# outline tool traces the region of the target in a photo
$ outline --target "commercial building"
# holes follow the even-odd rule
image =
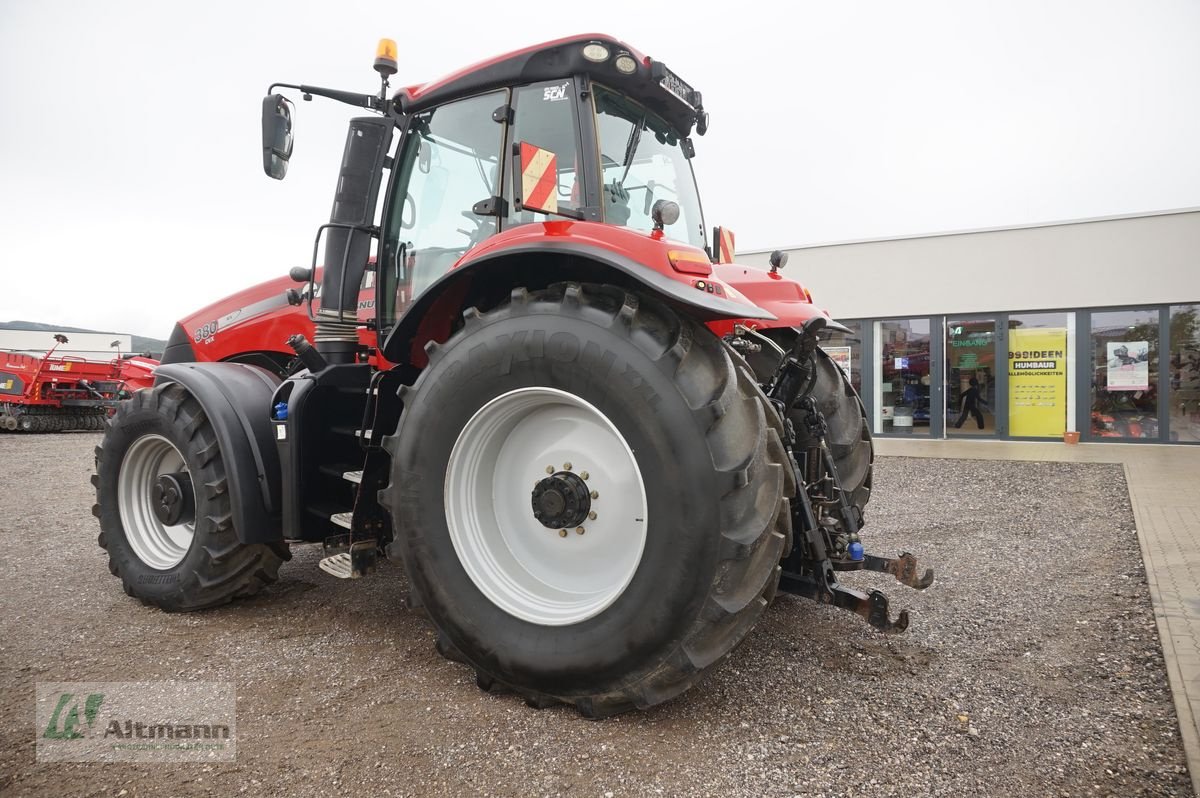
[[[55,355],[61,357],[73,357],[91,360],[109,360],[120,354],[129,354],[132,349],[132,337],[128,334],[100,332],[80,332],[69,330],[63,331],[51,329],[0,329],[0,351],[9,351],[41,358],[56,345],[55,334],[67,336],[68,344],[57,345]]]
[[[1057,439],[1076,430],[1084,441],[1200,443],[1200,208],[1176,211],[1010,228],[790,248],[786,274],[805,283],[818,303],[854,332],[833,337],[826,346],[849,373],[864,402],[874,432],[883,435]],[[770,251],[738,253],[738,261],[766,267]]]

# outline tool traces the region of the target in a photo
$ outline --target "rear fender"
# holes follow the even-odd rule
[[[280,381],[276,376],[258,367],[235,363],[175,363],[159,366],[156,372],[156,384],[174,382],[183,386],[200,404],[213,428],[223,458],[232,508],[234,528],[241,543],[268,543],[282,540],[280,512],[280,465],[269,416],[271,398]]]
[[[723,319],[752,319],[764,326],[777,326],[774,314],[759,307],[699,290],[692,283],[671,277],[611,250],[566,240],[514,245],[477,257],[446,273],[421,294],[389,334],[382,349],[383,356],[390,362],[409,362],[418,367],[425,365],[423,347],[427,340],[444,340],[454,313],[476,301],[506,297],[513,287],[523,286],[533,290],[567,280],[608,283],[645,291],[703,323]]]
[[[828,312],[813,304],[811,295],[801,284],[776,272],[768,272],[758,268],[733,264],[719,264],[714,267],[713,275],[757,306],[775,315],[775,321],[759,322],[751,320],[719,320],[708,325],[718,336],[731,333],[735,324],[742,323],[755,328],[801,327],[812,318],[823,317],[826,321],[827,329],[849,332],[848,328],[832,319]]]

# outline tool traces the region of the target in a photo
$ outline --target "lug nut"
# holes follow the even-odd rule
[[[590,511],[588,515],[589,520],[596,520],[598,514],[594,511]]]
[[[558,532],[560,537],[565,537],[568,535],[568,531],[566,529],[562,529]]]
[[[565,462],[563,468],[567,471],[571,471],[572,469],[572,464],[569,462]]]
[[[581,526],[576,528],[576,530],[575,530],[577,534],[582,535],[585,533],[585,528]]]
[[[588,480],[590,476],[589,472],[585,471],[581,471],[583,472],[580,472],[580,477],[584,480]]]
[[[546,468],[546,473],[552,475],[554,472],[554,466],[549,464]]]
[[[598,499],[599,495],[598,491],[593,490],[590,495],[592,499]]]

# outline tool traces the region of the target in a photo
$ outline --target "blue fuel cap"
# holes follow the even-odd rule
[[[854,561],[862,561],[864,558],[864,548],[861,542],[856,541],[849,544],[848,551],[850,559]]]

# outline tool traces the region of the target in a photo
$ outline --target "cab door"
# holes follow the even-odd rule
[[[380,332],[389,328],[423,291],[472,249],[497,231],[497,215],[488,212],[488,200],[499,195],[503,176],[504,117],[498,123],[493,113],[508,103],[508,90],[501,90],[445,104],[416,114],[409,118],[388,200],[378,278],[378,316]]]

